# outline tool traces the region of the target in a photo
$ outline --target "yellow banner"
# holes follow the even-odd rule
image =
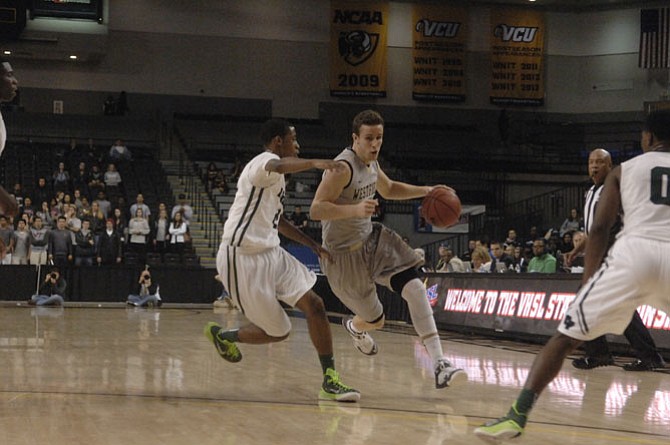
[[[413,8],[413,86],[412,95],[414,100],[464,101],[466,92],[465,71],[467,28],[468,17],[466,8],[435,4],[415,4]]]
[[[331,26],[331,49],[330,90],[332,96],[349,97],[386,97],[387,49],[387,27],[389,11],[388,3],[380,1],[356,1],[332,0],[330,20]]]
[[[490,96],[491,103],[503,105],[542,105],[544,101],[544,41],[545,27],[543,13],[529,10],[516,10],[492,9],[490,25],[492,69]]]

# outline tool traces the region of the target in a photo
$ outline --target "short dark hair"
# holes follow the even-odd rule
[[[372,125],[384,125],[384,120],[380,114],[376,111],[369,109],[361,112],[356,115],[353,120],[352,125],[352,132],[358,135],[362,125],[374,126]]]
[[[643,130],[653,134],[658,141],[670,141],[670,110],[664,110],[658,110],[650,113],[646,119],[643,126]]]
[[[276,136],[283,137],[289,134],[292,126],[286,120],[282,119],[269,119],[262,125],[261,132],[260,136],[263,144],[269,144]]]
[[[58,216],[57,220],[59,221],[62,220],[66,220],[66,217],[62,215]]]

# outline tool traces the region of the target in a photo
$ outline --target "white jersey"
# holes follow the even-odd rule
[[[4,121],[1,112],[0,114],[0,157],[1,157],[4,150],[7,138],[7,133]]]
[[[249,253],[257,252],[279,246],[278,225],[283,208],[285,192],[285,182],[284,175],[279,173],[266,171],[264,166],[272,159],[280,159],[277,154],[267,151],[256,156],[245,166],[238,179],[236,196],[229,212],[228,218],[224,226],[224,232],[221,244],[238,247],[240,252]]]
[[[621,164],[621,180],[620,185],[624,226],[619,236],[632,235],[662,241],[670,241],[670,152],[651,151],[636,157]]]

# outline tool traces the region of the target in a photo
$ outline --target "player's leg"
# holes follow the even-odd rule
[[[604,366],[610,366],[615,363],[610,351],[606,336],[601,336],[593,340],[583,343],[584,352],[584,356],[577,359],[573,360],[572,364],[575,368],[582,369],[591,369]]]
[[[624,365],[623,369],[629,371],[649,371],[665,367],[664,359],[659,354],[654,340],[651,336],[649,331],[642,320],[637,310],[633,314],[631,321],[623,333],[633,348],[637,357],[635,361]]]

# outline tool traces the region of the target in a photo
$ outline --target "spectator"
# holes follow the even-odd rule
[[[22,187],[20,183],[15,183],[13,187],[13,189],[11,193],[14,197],[15,200],[20,210],[23,205],[24,194],[23,191]]]
[[[104,174],[100,170],[99,166],[97,164],[93,164],[89,176],[90,180],[88,185],[89,189],[89,194],[92,196],[97,196],[97,193],[105,188],[104,178]]]
[[[70,188],[70,176],[67,170],[66,170],[64,162],[59,162],[57,170],[53,173],[52,177],[53,187],[55,192],[68,192]]]
[[[53,196],[53,192],[49,185],[44,177],[39,177],[36,188],[33,192],[32,195],[36,203],[49,202]]]
[[[113,96],[109,95],[103,104],[103,114],[107,116],[117,115],[116,114],[116,101]]]
[[[464,263],[471,263],[472,259],[471,258],[472,252],[473,254],[475,247],[476,249],[476,241],[472,239],[468,241],[468,249],[464,254],[463,252],[462,258],[461,258]]]
[[[51,228],[53,225],[53,221],[50,210],[48,201],[43,201],[39,210],[35,213],[35,217],[33,219],[33,224],[38,216],[41,220],[41,223],[45,225],[47,228]]]
[[[112,221],[114,225],[115,232],[117,233],[119,240],[122,244],[126,241],[128,226],[126,217],[121,209],[117,207],[113,210]]]
[[[580,231],[573,232],[572,239],[575,252],[571,262],[568,260],[569,256],[564,256],[565,262],[565,267],[572,273],[582,273],[584,268],[584,249],[580,246],[586,241],[586,236],[584,232]]]
[[[183,213],[178,211],[175,214],[169,227],[170,251],[174,253],[183,254],[186,240],[186,235],[188,231],[188,225],[183,217]]]
[[[46,227],[43,226],[43,221],[41,217],[37,215],[30,230],[30,254],[29,256],[31,265],[43,265],[47,264],[47,258],[50,236],[50,230]]]
[[[35,215],[35,210],[33,206],[32,200],[30,197],[26,196],[23,201],[23,205],[19,213],[19,219],[22,219],[24,215],[27,215],[29,224],[31,223]]]
[[[523,273],[527,272],[528,264],[529,260],[525,254],[525,247],[520,246],[516,246],[514,249],[514,268],[517,273]]]
[[[527,271],[531,273],[556,273],[556,266],[557,262],[555,257],[546,251],[545,240],[544,238],[537,238],[533,244],[533,253],[534,257],[530,260]]]
[[[562,237],[566,233],[575,231],[579,230],[583,230],[584,226],[583,220],[579,217],[579,213],[577,208],[571,208],[569,217],[565,219],[561,226],[559,230],[559,236]]]
[[[472,271],[478,273],[489,273],[491,269],[491,263],[492,261],[488,251],[489,250],[482,246],[477,246],[474,250],[471,255],[472,261]]]
[[[539,230],[537,226],[531,226],[529,230],[528,238],[527,238],[524,243],[527,248],[532,249],[535,240],[540,236],[539,234]]]
[[[89,219],[90,221],[90,229],[93,234],[97,244],[99,237],[102,233],[105,227],[105,223],[106,219],[99,205],[98,201],[94,201],[91,206]]]
[[[126,304],[137,307],[151,307],[155,306],[159,307],[162,305],[162,301],[160,297],[158,284],[154,285],[152,282],[152,278],[150,272],[145,268],[140,275],[138,282],[139,286],[139,290],[138,294],[129,294]]]
[[[467,272],[466,264],[459,258],[454,253],[447,243],[442,243],[438,248],[439,259],[435,270],[436,272],[461,273]]]
[[[167,211],[164,207],[159,210],[158,216],[153,225],[152,240],[154,247],[154,251],[160,253],[161,257],[167,252],[167,243],[170,237],[169,228],[171,224],[167,214]]]
[[[559,243],[557,248],[559,252],[563,253],[567,253],[572,251],[574,247],[573,240],[573,231],[564,233]]]
[[[220,170],[214,162],[210,162],[207,167],[204,174],[204,178],[203,178],[205,182],[207,187],[207,191],[210,192],[215,188],[216,184],[216,180],[219,174]]]
[[[45,306],[49,305],[54,306],[59,306],[63,305],[66,288],[66,281],[62,277],[58,268],[54,268],[50,273],[46,275],[45,280],[39,290],[38,295],[33,295],[29,301],[30,305]]]
[[[193,210],[186,198],[186,194],[180,194],[178,198],[178,202],[173,208],[171,212],[171,218],[175,219],[174,218],[176,214],[181,211],[183,215],[183,220],[187,223],[191,221],[193,214]]]
[[[105,219],[109,218],[111,215],[111,203],[108,199],[107,201],[106,195],[104,191],[99,191],[97,195],[97,200],[100,210],[102,213]]]
[[[151,215],[151,212],[148,206],[144,202],[144,197],[140,192],[136,197],[136,203],[130,206],[130,215],[135,216],[138,208],[142,210],[144,218],[149,219]],[[182,196],[184,195],[179,195]]]
[[[85,195],[89,195],[89,188],[90,176],[86,166],[86,163],[82,161],[78,163],[78,168],[72,175],[72,186],[74,190],[79,189],[81,193],[82,189]]]
[[[503,249],[502,244],[498,241],[492,241],[491,244],[492,261],[491,266],[491,272],[506,272],[514,269],[513,265],[514,261],[512,257],[506,254]]]
[[[82,206],[83,208],[81,189],[77,188],[75,188],[73,192],[73,196],[72,199],[75,206],[77,210],[78,215],[81,217],[82,213]]]
[[[20,219],[17,224],[17,228],[14,232],[14,251],[11,260],[11,264],[18,265],[24,265],[28,264],[28,258],[30,250],[30,232],[27,227],[27,223],[25,219]]]
[[[90,222],[87,218],[82,221],[82,226],[80,231],[76,233],[76,245],[74,250],[75,252],[75,266],[91,266],[94,264],[94,260],[97,256],[95,239],[93,234],[90,229]]]
[[[434,270],[430,264],[426,260],[426,254],[424,248],[415,248],[414,251],[417,256],[421,262],[417,265],[418,271],[421,276],[425,276],[426,273],[434,272]]]
[[[126,146],[123,140],[117,139],[111,147],[109,151],[109,157],[110,161],[115,162],[123,162],[132,160],[132,154],[130,150]]]
[[[135,211],[135,216],[130,220],[128,225],[129,241],[128,247],[130,251],[137,253],[140,260],[144,264],[146,256],[147,237],[151,231],[147,220],[144,216],[144,213],[141,207]]]
[[[76,211],[76,207],[73,205],[67,205],[67,211],[65,215],[66,219],[66,225],[67,229],[71,232],[72,244],[73,247],[76,246],[76,236],[82,228],[82,223],[81,219],[77,217]]]
[[[302,229],[306,228],[308,223],[308,217],[304,212],[303,214],[301,206],[297,205],[294,210],[290,218],[291,223],[296,227]]]
[[[121,241],[117,233],[114,228],[114,223],[112,219],[108,219],[106,222],[106,228],[102,233],[100,239],[99,244],[97,261],[99,265],[107,265],[120,264],[122,259]]]
[[[0,264],[7,265],[12,264],[12,255],[14,248],[14,232],[13,228],[9,223],[8,218],[4,215],[0,215],[0,240],[4,243],[5,249],[5,256],[2,260]]]
[[[509,229],[508,232],[507,237],[504,243],[504,247],[506,247],[509,245],[515,246],[520,245],[519,239],[518,239],[516,230],[514,229]]]
[[[217,175],[215,182],[216,191],[220,194],[225,195],[227,195],[229,191],[229,188],[227,184],[227,180],[225,174],[222,170],[220,170]]]
[[[68,266],[69,262],[72,261],[72,252],[73,250],[71,233],[66,228],[66,216],[59,216],[57,219],[57,224],[56,229],[50,232],[48,252],[48,260],[61,269],[61,270]]]
[[[117,196],[121,194],[122,178],[116,167],[115,163],[109,163],[107,170],[104,174],[105,189],[110,196]],[[98,194],[100,191],[98,189]]]

